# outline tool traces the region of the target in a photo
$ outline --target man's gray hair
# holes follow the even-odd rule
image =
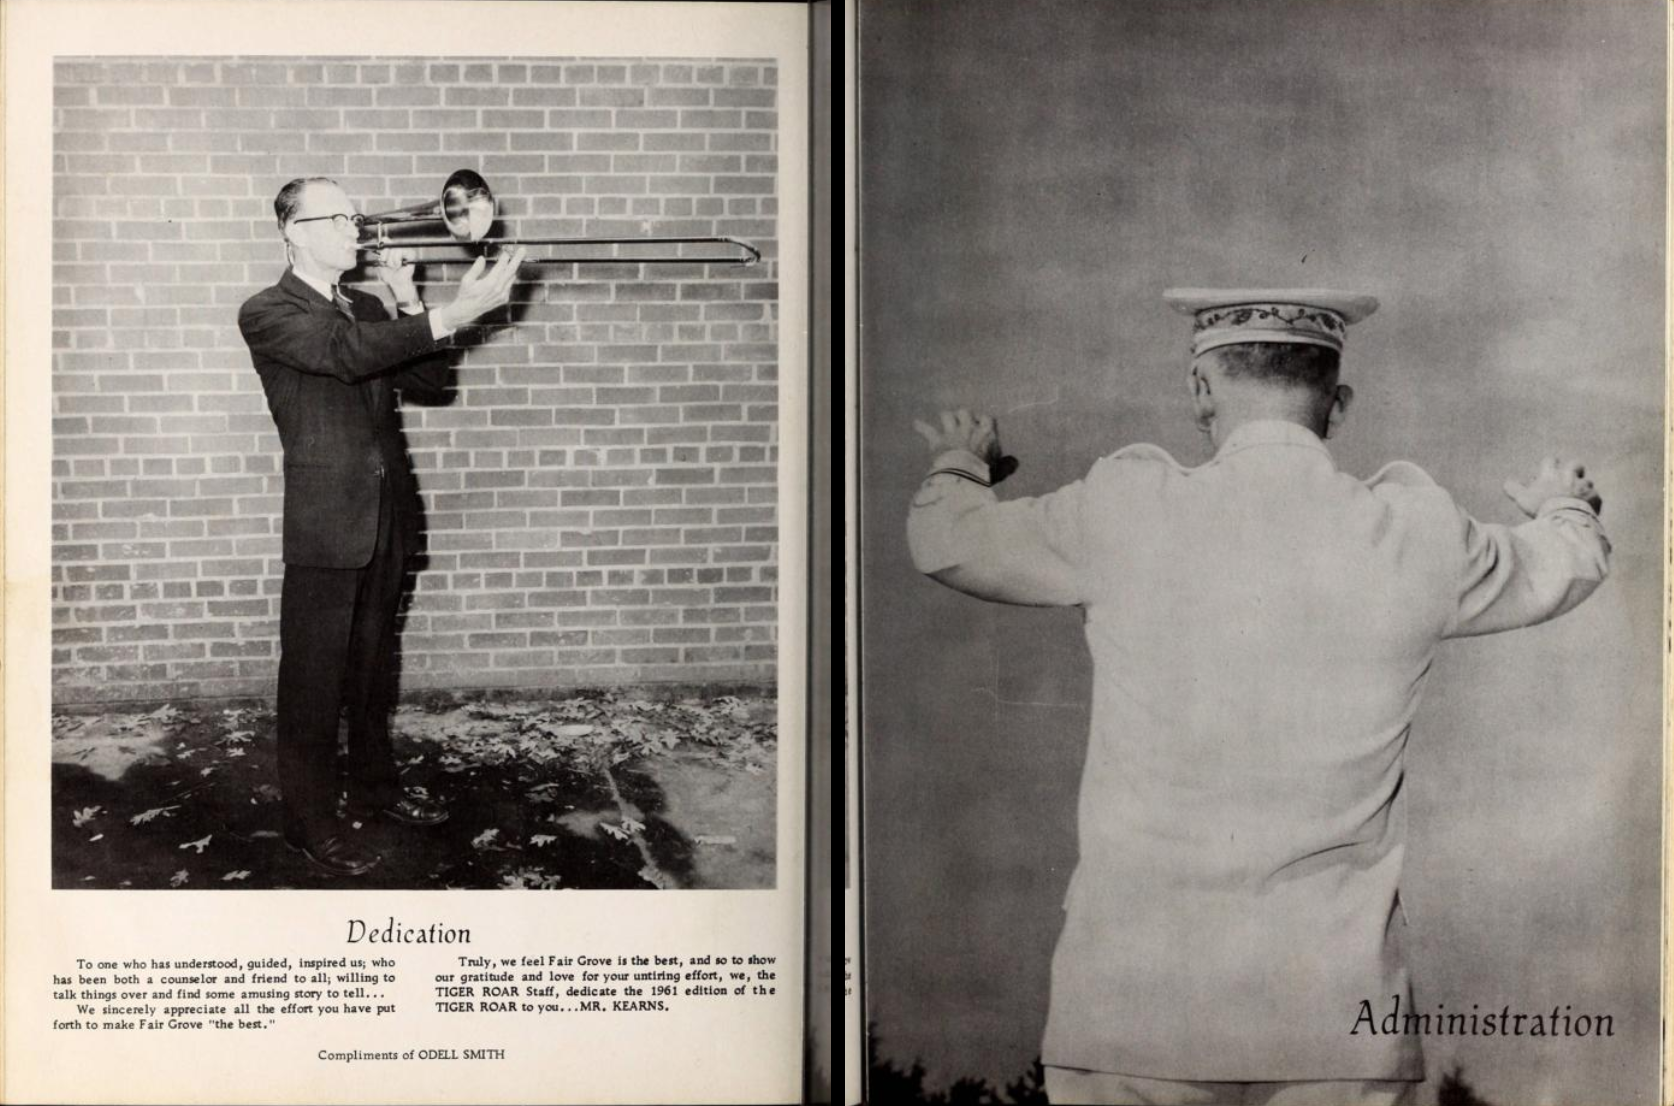
[[[337,184],[335,180],[322,176],[313,176],[294,179],[283,186],[274,200],[274,208],[278,226],[281,233],[290,220],[294,218],[302,203],[302,194],[306,185],[313,183]]]

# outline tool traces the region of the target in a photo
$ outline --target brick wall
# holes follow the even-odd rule
[[[430,553],[405,614],[402,687],[581,686],[628,682],[771,682],[775,655],[777,395],[775,68],[755,61],[625,59],[88,58],[57,61],[54,86],[53,367],[53,682],[57,702],[271,694],[276,669],[282,485],[279,443],[235,319],[239,303],[283,272],[271,197],[289,178],[333,176],[365,212],[436,198],[446,174],[462,165],[482,172],[500,197],[501,233],[535,235],[728,234],[751,240],[764,254],[758,266],[530,266],[512,308],[521,325],[458,340],[455,399],[445,407],[404,406],[403,417],[426,508]],[[427,281],[457,280],[458,265],[428,267]],[[433,304],[452,294],[435,286],[420,288]]]

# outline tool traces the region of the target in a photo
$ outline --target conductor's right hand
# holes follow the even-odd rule
[[[509,253],[502,253],[492,268],[485,272],[486,259],[479,256],[461,280],[454,301],[437,310],[440,320],[450,330],[456,329],[509,302],[511,287],[526,253],[526,248],[519,245]]]
[[[1587,502],[1595,512],[1601,511],[1602,501],[1592,480],[1587,477],[1585,466],[1578,462],[1550,456],[1542,462],[1534,478],[1526,483],[1509,480],[1505,482],[1504,490],[1523,512],[1531,518],[1536,516],[1542,504],[1552,498],[1576,498]]]

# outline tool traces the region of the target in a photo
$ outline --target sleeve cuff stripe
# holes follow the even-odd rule
[[[993,487],[992,483],[959,469],[953,468],[939,468],[930,472],[925,479],[944,474],[956,476],[978,484],[984,487]]]

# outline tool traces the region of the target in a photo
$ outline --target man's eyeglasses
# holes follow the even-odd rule
[[[341,231],[353,226],[358,228],[362,217],[357,214],[352,215],[339,213],[338,214],[292,219],[292,224],[299,224],[313,221],[330,220],[335,230]]]

